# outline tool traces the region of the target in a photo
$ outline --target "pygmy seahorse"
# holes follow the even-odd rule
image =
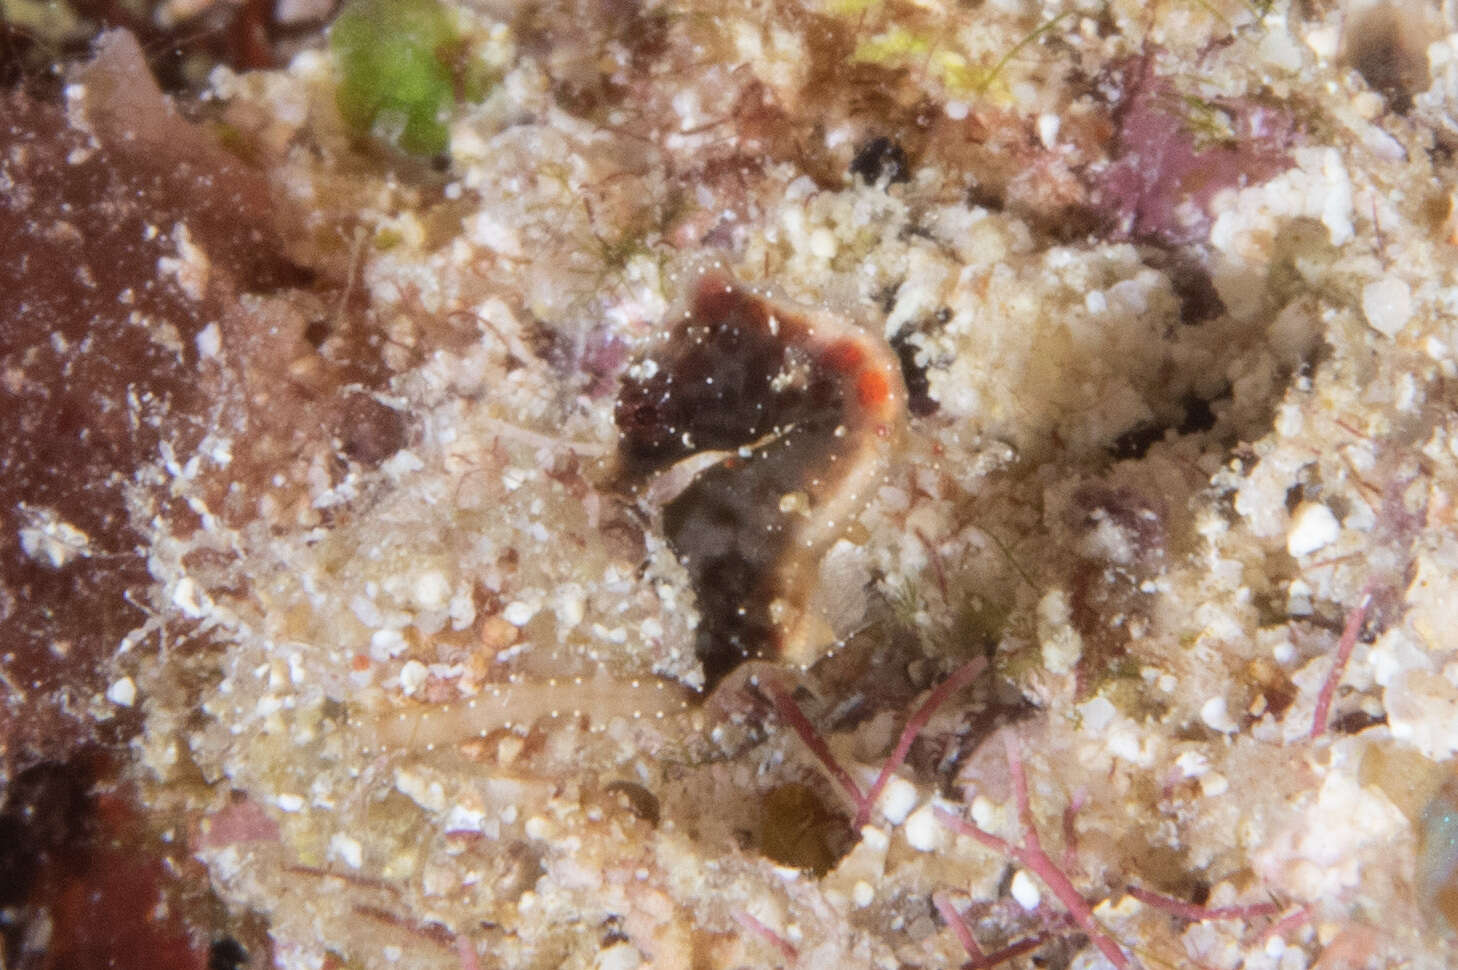
[[[759,658],[808,667],[834,640],[828,623],[810,607],[821,559],[883,479],[906,417],[906,390],[897,356],[881,337],[834,313],[794,307],[734,283],[719,271],[698,278],[681,318],[624,378],[615,411],[620,436],[613,487],[654,505],[666,539],[689,573],[701,616],[694,647],[704,669],[703,693],[655,680],[617,681],[605,676],[542,683],[521,680],[487,687],[478,696],[451,704],[413,707],[390,713],[368,729],[383,747],[431,748],[549,717],[583,713],[596,723],[616,717],[662,717],[701,700],[741,663]],[[669,497],[648,498],[665,476],[678,479]]]

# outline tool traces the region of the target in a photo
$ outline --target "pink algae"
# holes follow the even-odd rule
[[[1117,235],[1141,241],[1175,246],[1201,242],[1208,236],[1215,197],[1223,191],[1262,183],[1293,165],[1288,152],[1297,140],[1297,125],[1289,110],[1249,98],[1201,99],[1182,93],[1172,79],[1157,72],[1157,55],[1151,52],[1126,63],[1118,77],[1119,93],[1115,107],[1116,140],[1111,163],[1096,180],[1095,204]]]

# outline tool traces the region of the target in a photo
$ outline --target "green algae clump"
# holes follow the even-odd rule
[[[359,135],[372,135],[410,155],[433,156],[443,154],[449,147],[448,119],[456,101],[449,58],[452,51],[460,45],[456,30],[445,8],[435,0],[350,0],[330,28],[330,43],[341,75],[336,103],[347,125]]]

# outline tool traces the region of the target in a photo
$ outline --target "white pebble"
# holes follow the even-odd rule
[[[998,806],[985,796],[979,795],[974,797],[971,807],[972,820],[976,825],[985,830],[995,829],[1001,821],[1001,813]]]
[[[303,809],[305,802],[301,796],[291,793],[279,793],[275,799],[275,804],[283,811],[292,813],[297,812]]]
[[[374,632],[371,636],[370,646],[372,659],[382,660],[394,657],[404,650],[407,644],[400,631],[393,629],[382,629]]]
[[[408,696],[413,695],[425,683],[428,676],[428,671],[425,665],[416,660],[410,660],[402,667],[399,678],[402,691]]]
[[[536,608],[529,604],[521,601],[515,601],[507,605],[502,615],[505,620],[515,626],[520,627],[529,622],[536,613]]]
[[[893,776],[886,785],[880,803],[883,816],[893,825],[901,824],[915,806],[917,799],[917,792],[915,786],[903,778]]]
[[[559,624],[566,629],[572,629],[579,625],[585,616],[586,606],[586,599],[580,588],[574,584],[570,584],[557,594],[554,608]]]
[[[1304,39],[1309,48],[1321,59],[1328,60],[1335,58],[1340,51],[1341,43],[1341,30],[1335,26],[1324,26],[1309,31]]]
[[[643,964],[642,955],[633,945],[627,942],[620,942],[599,952],[594,965],[596,970],[635,970]]]
[[[908,818],[903,829],[907,843],[914,849],[924,852],[934,851],[942,845],[945,827],[935,816],[932,805],[924,805]]]
[[[1304,417],[1300,406],[1292,402],[1288,402],[1278,408],[1273,426],[1277,433],[1284,437],[1296,437],[1300,435],[1304,426]]]
[[[1288,588],[1288,598],[1287,609],[1288,613],[1294,616],[1306,616],[1311,614],[1313,610],[1311,598],[1312,594],[1310,586],[1302,580],[1296,579],[1291,582]]]
[[[419,608],[427,610],[438,610],[448,602],[451,592],[449,583],[445,575],[438,571],[430,570],[416,576],[412,591],[412,598]]]
[[[1331,510],[1321,503],[1305,502],[1298,506],[1293,514],[1287,538],[1287,548],[1290,555],[1297,558],[1311,554],[1334,541],[1340,534],[1340,524]]]
[[[172,602],[189,619],[201,619],[211,606],[210,598],[192,578],[184,576],[177,583],[173,591]]]
[[[1218,696],[1211,698],[1204,703],[1200,710],[1200,717],[1205,724],[1212,729],[1224,733],[1233,733],[1237,730],[1237,726],[1228,713],[1225,697]]]
[[[130,707],[135,702],[137,692],[135,682],[128,676],[124,676],[110,685],[106,693],[106,697],[115,704],[124,707]]]
[[[833,233],[824,227],[815,229],[809,236],[809,247],[812,253],[817,257],[824,260],[829,260],[834,257],[838,249],[838,243]]]
[[[1385,110],[1385,101],[1382,96],[1372,91],[1361,91],[1352,96],[1351,105],[1356,114],[1368,121],[1373,120]]]
[[[450,807],[445,827],[447,831],[458,831],[483,832],[486,817],[484,811],[453,803]]]
[[[1050,151],[1054,149],[1057,143],[1057,137],[1062,123],[1059,115],[1051,113],[1044,113],[1038,117],[1036,124],[1039,138],[1044,148]]]
[[[1406,326],[1412,314],[1411,295],[1408,285],[1403,280],[1393,277],[1385,277],[1367,284],[1362,291],[1362,310],[1369,324],[1378,331],[1389,337],[1394,336]]]
[[[218,356],[221,350],[222,339],[220,330],[216,323],[210,323],[197,334],[195,341],[200,360]]]
[[[331,838],[329,845],[330,854],[344,862],[355,869],[359,869],[363,863],[363,851],[362,844],[350,836],[343,833],[335,833]]]
[[[1200,752],[1194,751],[1184,751],[1175,761],[1176,767],[1184,778],[1198,778],[1209,771],[1210,763],[1208,756]]]
[[[1086,734],[1098,734],[1104,731],[1114,720],[1118,713],[1114,705],[1108,700],[1102,696],[1098,696],[1079,706],[1078,711],[1081,721],[1081,727]]]
[[[852,898],[856,906],[860,908],[864,908],[873,902],[875,894],[872,886],[864,880],[861,880],[856,882],[852,889]]]
[[[1023,909],[1030,912],[1036,909],[1041,901],[1041,894],[1036,882],[1023,870],[1018,870],[1011,881],[1010,888],[1010,893]]]

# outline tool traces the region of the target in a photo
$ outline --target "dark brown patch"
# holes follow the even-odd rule
[[[199,901],[181,895],[182,876],[206,885],[182,845],[160,845],[145,827],[143,814],[128,792],[117,789],[113,762],[93,748],[64,761],[43,761],[17,774],[8,786],[0,813],[0,905],[7,911],[0,932],[6,966],[18,970],[137,970],[156,967],[203,970],[205,955],[183,926],[183,912],[196,914]]]
[[[408,439],[409,425],[405,416],[400,412],[381,403],[368,394],[357,392],[345,398],[336,422],[337,436],[342,453],[351,460],[356,461],[368,468],[372,468],[402,448]]]
[[[640,784],[628,781],[617,781],[608,784],[605,790],[621,797],[631,812],[654,828],[658,826],[661,816],[660,802],[656,795]]]
[[[1392,111],[1405,116],[1413,107],[1414,95],[1427,89],[1431,82],[1426,46],[1428,39],[1417,14],[1404,9],[1404,4],[1387,2],[1370,6],[1353,19],[1346,32],[1346,58],[1372,89],[1383,95]]]
[[[819,794],[807,785],[792,782],[777,787],[765,794],[761,802],[758,848],[768,858],[779,864],[807,870],[818,876],[825,874],[855,841],[846,819],[832,811]]]
[[[909,332],[902,332],[891,344],[901,366],[901,371],[907,392],[907,404],[909,412],[915,417],[926,417],[936,413],[941,405],[929,394],[930,386],[926,367],[917,363],[916,356],[919,347],[911,341]]]
[[[858,176],[870,185],[879,185],[884,178],[887,185],[908,182],[910,178],[908,160],[904,149],[896,142],[884,136],[877,136],[867,141],[860,146],[852,160],[849,170],[852,176]]]

